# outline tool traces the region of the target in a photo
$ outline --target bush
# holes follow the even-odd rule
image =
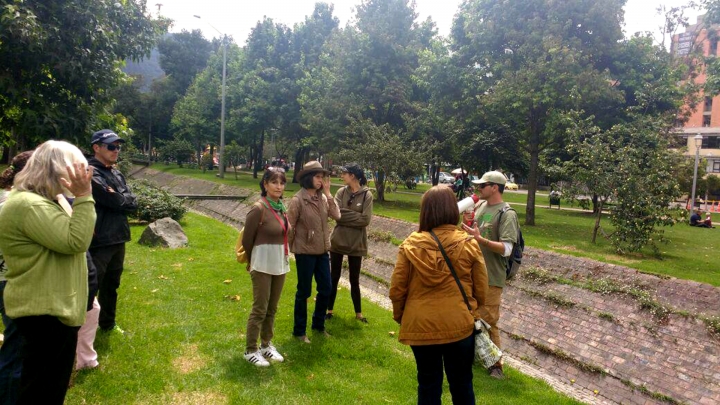
[[[178,222],[188,210],[183,205],[184,200],[176,197],[164,190],[157,188],[153,184],[146,180],[131,180],[129,184],[133,192],[137,197],[138,205],[138,209],[133,216],[139,220],[150,222],[166,217],[170,217]]]

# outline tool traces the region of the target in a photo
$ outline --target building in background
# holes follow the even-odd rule
[[[677,131],[684,140],[687,147],[686,155],[694,156],[696,152],[694,137],[698,134],[702,135],[703,139],[699,155],[707,161],[706,173],[720,174],[720,96],[704,97],[703,101],[699,103],[686,122]],[[703,22],[703,17],[699,16],[696,24],[688,26],[684,33],[673,36],[671,51],[675,57],[686,58],[691,58],[694,52],[704,57],[713,56],[718,56],[718,42],[720,38],[720,27],[716,26],[708,27]],[[705,69],[700,69],[699,73],[695,80],[699,84],[705,83],[706,79]],[[697,62],[697,58],[692,58]]]

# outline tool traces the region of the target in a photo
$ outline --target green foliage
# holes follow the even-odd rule
[[[661,227],[675,224],[682,214],[670,206],[680,196],[680,190],[675,180],[674,171],[677,164],[682,158],[680,154],[669,149],[667,139],[669,116],[664,123],[661,117],[629,113],[631,120],[616,125],[606,131],[592,125],[592,117],[583,121],[575,114],[570,114],[567,119],[576,123],[570,131],[571,139],[566,151],[574,158],[563,165],[565,175],[572,180],[565,193],[573,198],[579,195],[590,194],[597,198],[596,220],[592,238],[595,243],[603,210],[607,202],[612,200],[610,220],[615,229],[608,237],[618,253],[637,252],[648,244],[659,255],[657,243],[663,240]]]
[[[211,52],[211,43],[204,38],[200,30],[195,30],[189,31],[183,30],[179,33],[175,33],[165,36],[159,41],[157,46],[160,54],[159,63],[166,75],[170,76],[175,83],[179,94],[184,94],[194,78],[198,73],[205,69],[209,57]]]
[[[199,163],[201,167],[203,172],[204,172],[209,169],[212,170],[213,164],[213,157],[209,152],[205,152],[202,156]]]
[[[174,140],[165,141],[159,149],[160,159],[166,162],[175,161],[179,167],[182,167],[183,163],[189,162],[192,157],[193,157],[195,150],[191,144],[185,140],[181,139],[172,139]]]
[[[116,2],[71,0],[63,1],[6,1],[0,3],[0,94],[0,135],[15,133],[17,142],[39,142],[51,138],[71,139],[81,145],[86,143],[85,134],[92,133],[99,115],[106,113],[113,96],[111,90],[124,76],[119,68],[125,59],[138,59],[148,54],[159,35],[167,29],[169,21],[162,19],[154,20],[149,17],[145,0],[121,1]]]
[[[134,193],[137,197],[138,209],[132,216],[142,221],[152,222],[165,217],[169,217],[177,221],[181,220],[187,210],[183,205],[184,200],[176,197],[164,190],[156,187],[150,182],[146,180],[130,180],[129,185]]]
[[[339,156],[345,161],[354,161],[360,163],[365,168],[376,174],[375,183],[379,201],[385,201],[385,187],[386,177],[394,173],[401,173],[409,175],[422,172],[426,154],[417,142],[410,142],[402,138],[400,134],[394,131],[390,124],[377,125],[370,120],[353,121],[349,129],[351,136],[349,140],[342,143],[343,149]]]

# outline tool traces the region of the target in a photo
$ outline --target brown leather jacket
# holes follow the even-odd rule
[[[467,234],[452,225],[444,225],[434,229],[454,267],[468,298],[472,313],[468,309],[458,286],[435,241],[428,232],[414,232],[401,244],[391,282],[389,296],[393,304],[393,318],[401,324],[399,342],[410,345],[425,345],[451,343],[465,338],[472,334],[474,319],[479,319],[478,307],[484,304],[488,288],[488,277],[483,257],[478,244],[471,240],[467,240]]]
[[[287,215],[290,226],[289,241],[290,251],[296,254],[305,254],[316,255],[327,253],[330,248],[330,233],[328,223],[328,216],[336,220],[340,218],[340,212],[334,198],[327,199],[321,191],[314,192],[303,188],[292,197],[288,205]]]

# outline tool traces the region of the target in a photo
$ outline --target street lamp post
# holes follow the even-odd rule
[[[218,163],[219,168],[218,176],[223,179],[225,174],[224,159],[225,135],[225,130],[226,92],[226,78],[227,56],[227,36],[209,23],[207,24],[217,31],[223,38],[223,59],[221,99],[221,118],[220,141],[218,152]],[[200,15],[194,15],[195,18],[201,19]]]
[[[699,133],[694,138],[693,137],[696,149],[694,169],[693,183],[692,185],[691,202],[689,215],[690,213],[691,217],[694,210],[695,202],[695,197],[697,180],[697,176],[699,161],[699,154],[702,144],[703,137]]]

